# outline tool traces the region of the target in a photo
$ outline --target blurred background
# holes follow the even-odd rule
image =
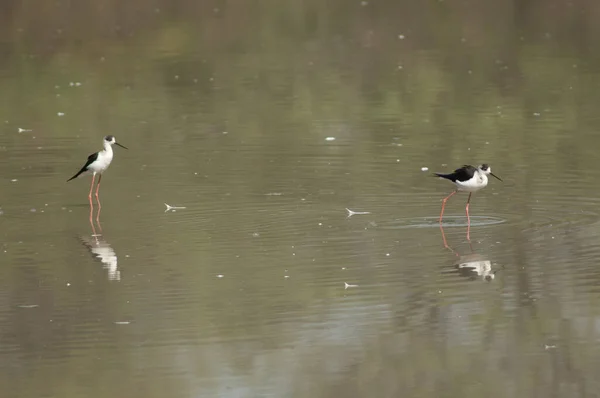
[[[600,189],[598,168],[600,137],[600,3],[593,1],[399,0],[198,1],[1,1],[0,11],[0,397],[482,397],[593,397],[599,392],[600,341]],[[442,198],[452,191],[451,183],[431,177],[432,171],[449,172],[462,165],[488,163],[504,183],[494,180],[471,199],[471,242],[466,239],[465,193],[450,198],[442,230],[437,223]],[[89,220],[89,177],[67,182],[109,133],[130,150],[115,147],[115,157],[102,182],[100,225]]]

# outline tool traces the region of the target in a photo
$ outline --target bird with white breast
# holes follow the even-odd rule
[[[116,142],[115,136],[110,135],[104,136],[103,143],[104,149],[89,155],[85,164],[74,176],[67,180],[67,182],[83,175],[92,174],[92,181],[88,197],[90,201],[90,205],[92,206],[92,193],[96,174],[99,174],[98,184],[97,185],[95,194],[99,207],[100,205],[98,194],[102,175],[110,165],[113,159],[113,152],[112,145],[116,145],[128,150],[128,148]]]
[[[434,173],[434,175],[451,181],[455,184],[456,188],[452,193],[443,199],[439,222],[442,222],[445,206],[448,199],[458,192],[461,191],[470,192],[466,206],[466,212],[468,223],[470,226],[469,206],[472,193],[476,192],[486,187],[488,183],[488,175],[490,175],[501,181],[503,181],[491,172],[491,167],[487,164],[483,164],[477,167],[469,165],[465,165],[448,174],[438,173]]]

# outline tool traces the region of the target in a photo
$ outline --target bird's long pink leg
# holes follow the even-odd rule
[[[101,181],[102,174],[100,174],[97,186],[96,192],[95,194],[98,205],[98,210],[96,220],[99,226],[99,219],[101,208],[101,204],[99,200],[99,189]]]
[[[93,174],[91,185],[90,187],[90,191],[88,197],[90,202],[90,206],[93,208],[92,196],[93,186],[94,186],[95,174]]]
[[[101,175],[100,173],[99,178],[96,191],[95,194],[99,208],[101,208],[101,205],[99,199],[99,189],[101,181],[102,173]],[[91,191],[90,194],[91,196]]]
[[[452,196],[458,192],[456,190],[451,193],[451,194],[444,198],[442,202],[442,206],[439,221],[439,223],[442,223],[443,216],[446,203],[448,199]]]
[[[472,193],[469,193],[468,202],[467,200],[466,208],[467,222],[468,220],[467,231],[467,240],[470,241],[470,220],[469,209],[470,201]]]

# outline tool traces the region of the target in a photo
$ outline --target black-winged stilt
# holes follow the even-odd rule
[[[72,180],[82,175],[90,174],[91,173],[93,177],[88,197],[90,201],[90,205],[92,206],[92,194],[95,176],[98,172],[99,178],[95,194],[99,207],[101,207],[98,196],[98,193],[103,172],[108,168],[112,161],[113,155],[112,145],[115,144],[125,149],[129,149],[124,146],[116,142],[115,136],[110,135],[104,136],[103,143],[104,149],[98,152],[91,154],[84,165],[74,176],[67,180],[67,182]]]
[[[445,206],[448,199],[459,191],[469,192],[469,195],[466,206],[466,213],[468,222],[468,226],[470,226],[469,206],[472,193],[476,192],[488,185],[488,175],[491,175],[501,181],[502,181],[499,177],[493,174],[489,165],[487,164],[483,164],[477,167],[469,165],[465,165],[448,174],[434,173],[436,176],[450,180],[455,184],[456,188],[452,193],[443,199],[439,222],[442,222]]]

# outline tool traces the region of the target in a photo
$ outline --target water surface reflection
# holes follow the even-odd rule
[[[121,278],[120,271],[118,268],[118,259],[116,254],[112,247],[104,238],[99,218],[100,208],[98,208],[98,213],[95,222],[92,219],[92,209],[90,209],[90,218],[89,220],[92,232],[91,236],[85,235],[80,236],[80,240],[84,246],[88,249],[95,259],[99,260],[100,262],[107,271],[108,280],[119,281]]]

